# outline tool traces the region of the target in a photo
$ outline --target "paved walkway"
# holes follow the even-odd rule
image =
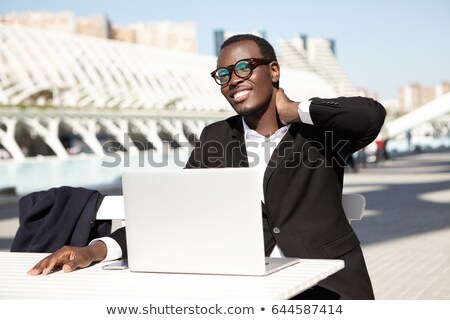
[[[450,299],[450,151],[434,153],[425,153],[395,158],[393,161],[369,168],[363,169],[358,173],[346,173],[344,193],[362,193],[367,199],[366,213],[363,220],[351,223],[361,241],[377,299]],[[0,251],[8,251],[18,225],[17,198],[0,197]]]
[[[450,299],[450,151],[437,153],[426,153],[397,158],[393,161],[374,168],[363,169],[359,174],[350,173],[346,175],[344,192],[360,192],[367,198],[366,213],[362,220],[352,224],[361,241],[377,299]]]

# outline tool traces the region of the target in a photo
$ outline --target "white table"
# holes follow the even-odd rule
[[[103,270],[101,266],[108,263],[100,263],[90,267],[70,273],[56,272],[47,276],[28,276],[25,272],[48,254],[32,253],[20,253],[0,252],[0,299],[172,299],[288,299],[313,286],[322,280],[343,268],[345,263],[341,260],[320,260],[302,259],[300,263],[267,276],[235,276],[213,275],[167,274],[159,273],[135,273],[128,270]]]

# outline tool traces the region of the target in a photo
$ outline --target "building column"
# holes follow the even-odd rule
[[[0,117],[0,123],[5,124],[6,128],[6,132],[0,128],[0,142],[6,149],[11,155],[13,159],[20,161],[24,160],[25,156],[17,143],[14,138],[15,134],[15,130],[17,122],[17,118],[13,117],[13,118]]]
[[[163,150],[163,143],[161,139],[158,134],[156,122],[155,120],[149,120],[145,121],[137,119],[134,119],[130,122],[135,125],[146,138],[149,142],[151,142],[153,146],[157,152],[162,152]]]
[[[84,142],[96,155],[100,156],[104,156],[103,149],[102,145],[101,145],[96,136],[96,120],[92,119],[73,119],[68,117],[64,117],[62,121],[63,121],[73,128],[75,134],[79,134]]]
[[[116,119],[112,120],[108,119],[100,119],[99,121],[116,139],[129,153],[138,153],[138,148],[135,146],[134,142],[129,139],[128,131],[128,120],[120,119]],[[125,138],[127,135],[128,137],[127,141]]]
[[[60,119],[58,118],[53,118],[47,117],[43,119],[47,122],[47,128],[40,123],[36,118],[24,118],[23,122],[25,123],[33,129],[36,130],[37,134],[42,137],[45,143],[54,151],[58,158],[63,159],[68,158],[68,154],[66,150],[61,142],[58,137],[58,130]]]
[[[166,119],[160,119],[162,120],[158,120],[158,123],[166,129],[173,137],[176,142],[183,146],[184,145],[189,142],[184,133],[183,127],[183,123],[181,120],[177,119],[172,120],[172,122]]]

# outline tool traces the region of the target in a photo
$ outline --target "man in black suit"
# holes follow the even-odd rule
[[[384,122],[385,110],[377,101],[360,97],[329,99],[314,98],[309,101],[297,102],[291,101],[279,86],[280,70],[273,47],[264,39],[250,35],[239,35],[230,38],[223,43],[218,58],[217,69],[210,74],[220,86],[222,93],[236,112],[237,116],[206,126],[186,165],[187,168],[236,167],[255,166],[260,169],[262,180],[262,201],[266,255],[308,258],[336,258],[345,260],[345,268],[298,297],[312,299],[374,299],[373,291],[357,236],[346,219],[341,203],[345,162],[347,156],[372,142],[378,134]],[[65,247],[46,258],[28,272],[33,275],[48,272],[55,266],[60,266],[65,271],[70,271],[104,259],[109,250],[102,240],[83,248]],[[121,256],[126,258],[125,229],[115,231],[111,236],[121,247]]]

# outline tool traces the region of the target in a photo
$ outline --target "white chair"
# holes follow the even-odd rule
[[[366,200],[364,196],[360,194],[343,194],[342,197],[342,203],[345,214],[350,224],[352,220],[361,220],[364,213],[365,208],[366,204]]]
[[[125,225],[125,217],[123,200],[123,196],[105,196],[99,209],[98,210],[96,218],[98,220],[113,220],[112,231],[118,228]],[[349,223],[354,220],[361,220],[363,215],[366,204],[365,197],[360,194],[342,194],[342,203],[344,211]]]
[[[112,220],[112,228],[111,233],[120,227],[125,225],[125,216],[124,207],[123,196],[119,195],[112,195],[110,196],[105,196],[97,212],[96,219],[99,220]]]

